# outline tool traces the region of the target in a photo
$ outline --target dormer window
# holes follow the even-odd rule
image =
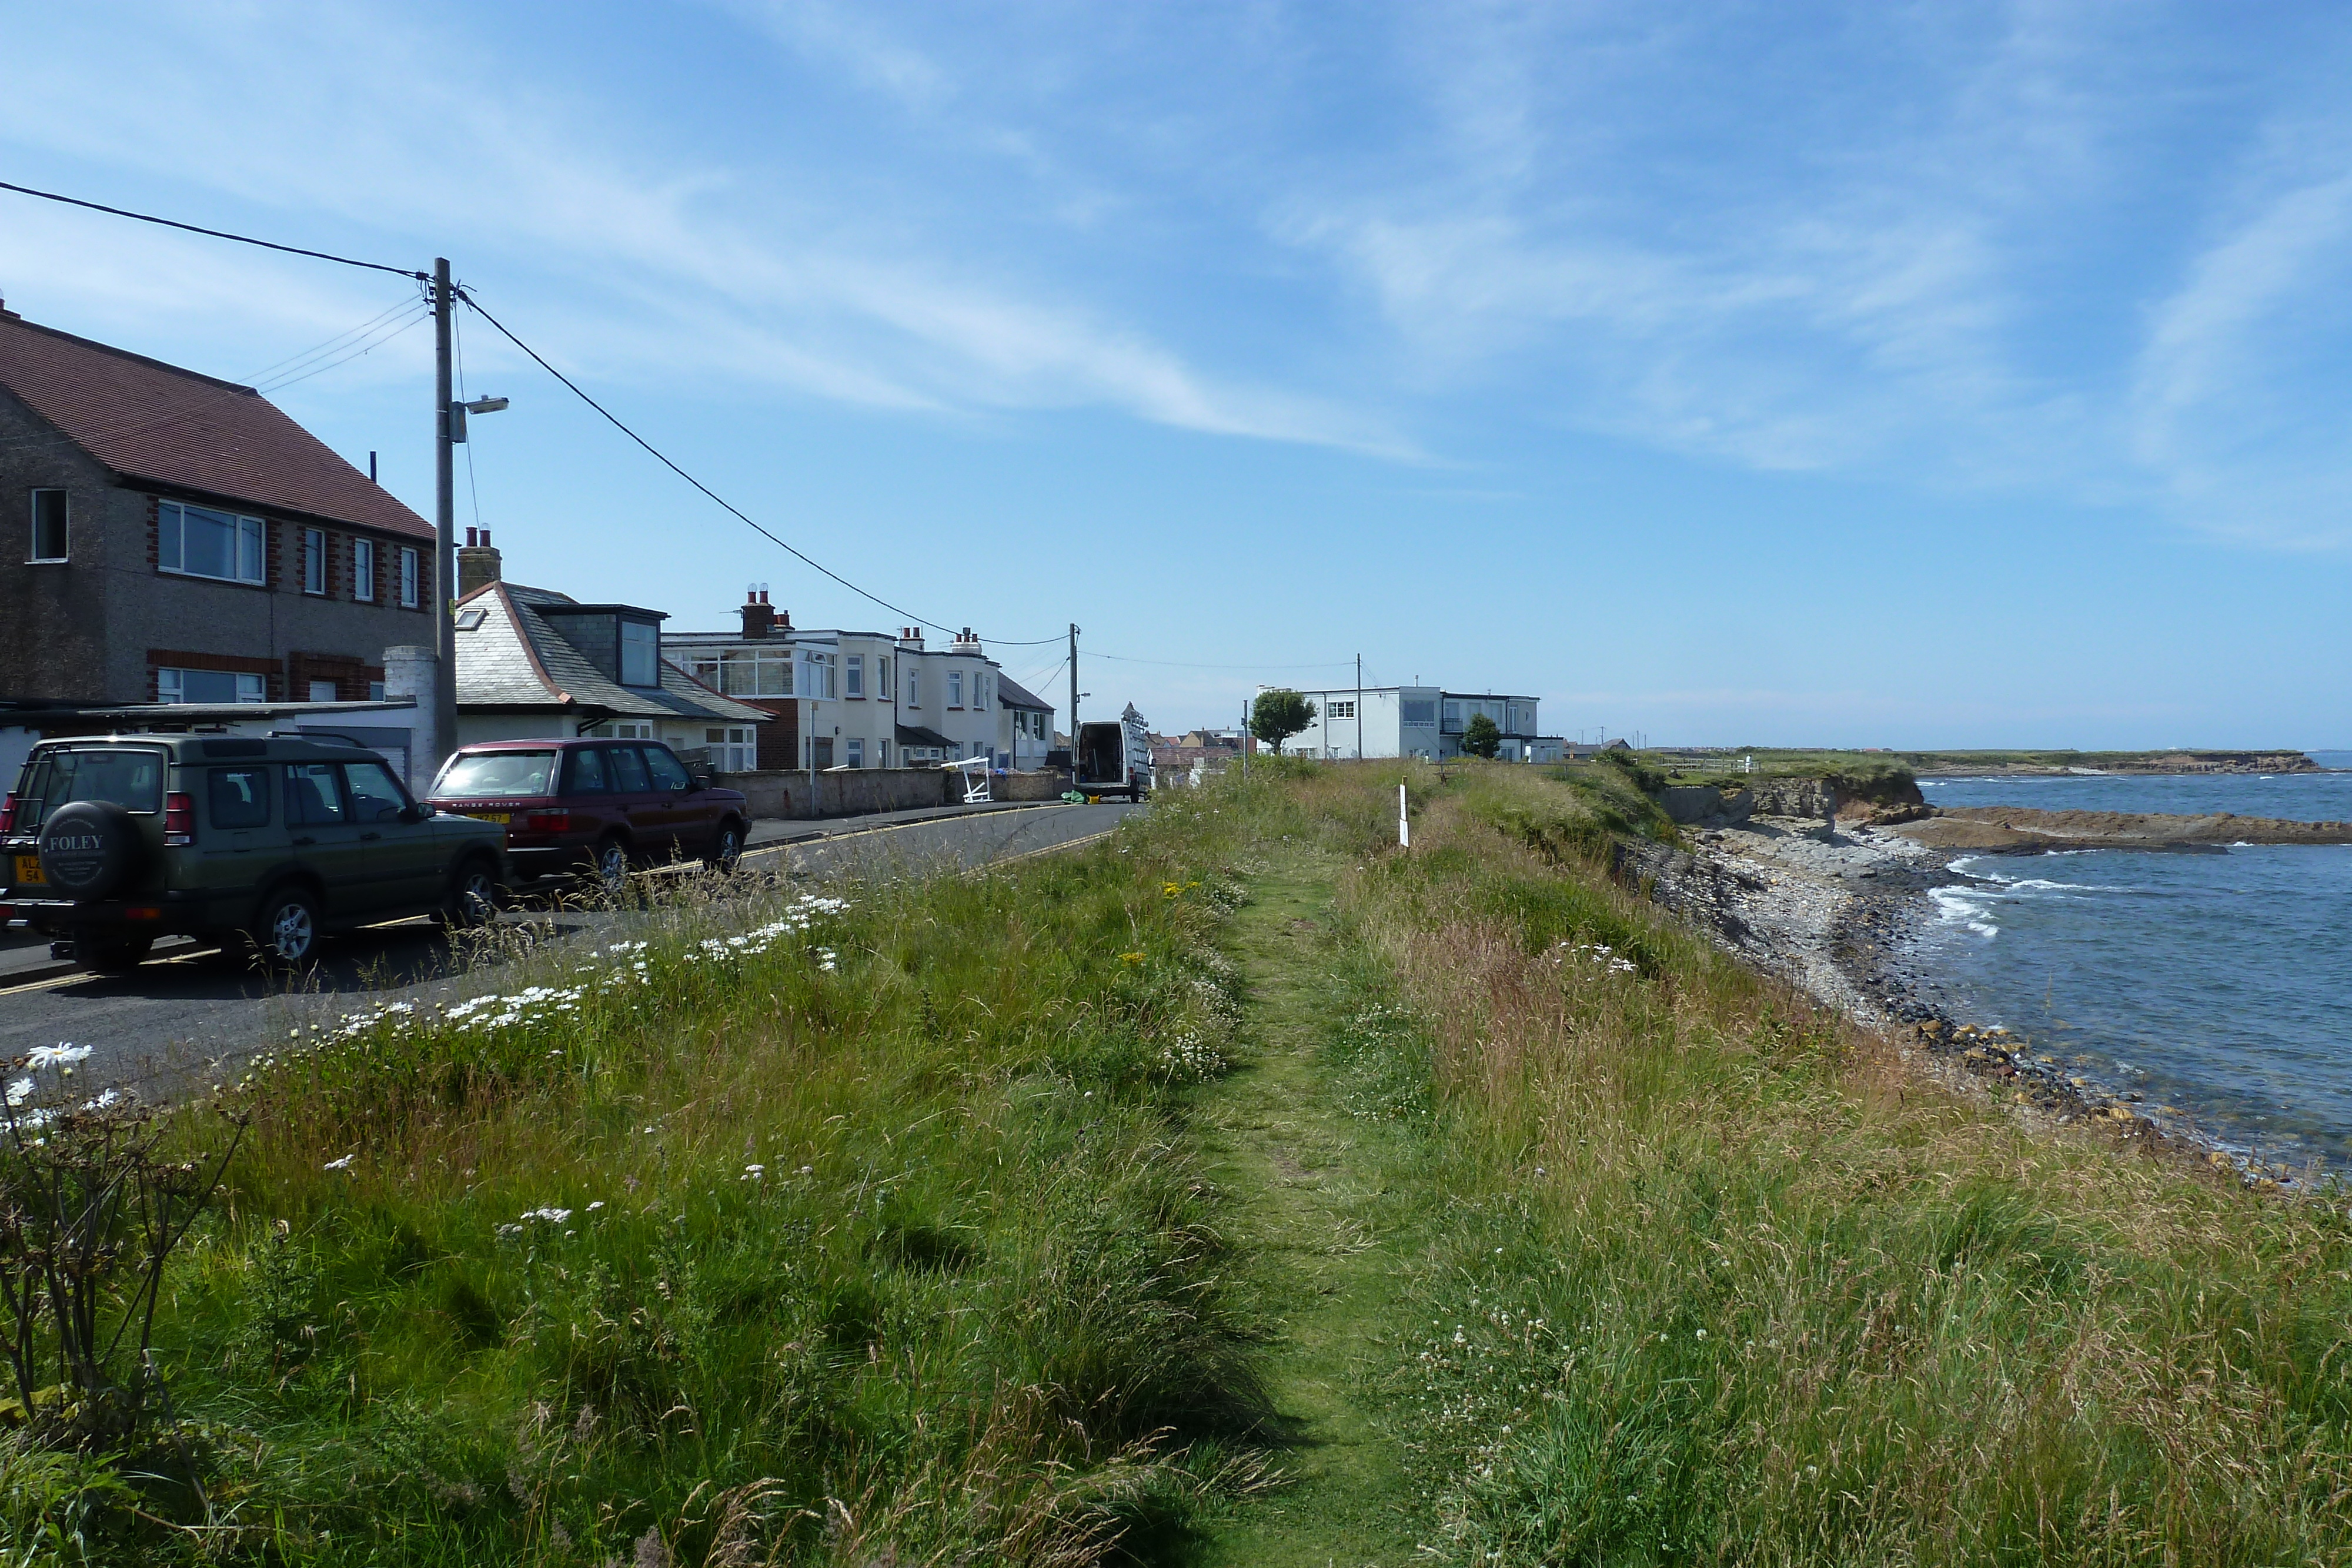
[[[658,685],[658,627],[653,623],[625,619],[620,625],[620,684],[626,686],[654,687]]]

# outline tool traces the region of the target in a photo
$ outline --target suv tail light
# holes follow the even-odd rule
[[[165,845],[173,847],[189,845],[194,841],[194,801],[192,794],[174,791],[166,794],[164,801],[163,826]]]
[[[524,831],[535,832],[563,833],[572,831],[572,818],[568,812],[527,813],[520,824]]]
[[[0,834],[13,831],[17,807],[17,796],[13,791],[6,794],[4,800],[0,800]]]

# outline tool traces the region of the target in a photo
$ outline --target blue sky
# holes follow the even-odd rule
[[[343,6],[314,3],[19,8],[9,19],[0,178],[404,266],[446,253],[485,305],[723,495],[830,567],[925,618],[1027,640],[1080,622],[1095,704],[1133,701],[1161,728],[1225,719],[1258,680],[1421,680],[1539,694],[1549,729],[1696,742],[1880,745],[2352,746],[2352,13],[2336,6],[1233,5]],[[465,336],[467,388],[516,400],[478,425],[458,521],[491,526],[518,580],[666,608],[681,628],[724,624],[753,580],[805,625],[897,626],[688,491],[475,322]],[[403,303],[403,283],[0,195],[0,295],[29,318],[226,376],[248,378]],[[430,513],[429,331],[420,327],[272,393],[290,413]],[[1044,688],[1059,650],[1004,647],[1006,667]]]

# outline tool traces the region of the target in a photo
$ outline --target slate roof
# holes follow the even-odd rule
[[[1032,693],[1016,682],[1000,673],[996,679],[997,691],[1003,706],[1009,708],[1033,709],[1051,713],[1055,711],[1052,705]]]
[[[0,385],[121,478],[427,540],[436,538],[434,527],[383,490],[253,390],[31,323],[0,309]]]
[[[775,716],[720,695],[665,659],[660,664],[662,688],[657,692],[625,687],[610,679],[537,612],[535,605],[574,603],[562,593],[499,581],[487,585],[459,602],[457,632],[457,701],[461,708],[578,707],[597,709],[617,716],[669,717],[738,724],[765,723]],[[468,627],[474,610],[483,612],[479,622]]]
[[[929,747],[950,750],[955,749],[954,744],[945,737],[927,727],[899,724],[895,727],[897,742],[902,747]]]

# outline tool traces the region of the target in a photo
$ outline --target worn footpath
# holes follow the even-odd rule
[[[1268,1355],[1278,1463],[1288,1482],[1223,1521],[1202,1552],[1202,1563],[1352,1568],[1405,1563],[1420,1556],[1404,1508],[1409,1492],[1398,1444],[1377,1419],[1378,1386],[1393,1363],[1392,1333],[1410,1272],[1416,1219],[1407,1191],[1390,1178],[1413,1153],[1395,1128],[1350,1117],[1320,1056],[1339,993],[1329,868],[1302,854],[1253,881],[1253,899],[1234,919],[1235,955],[1249,986],[1250,1028],[1235,1071],[1202,1094],[1195,1116],[1215,1177],[1234,1200],[1235,1241],[1262,1260],[1273,1343]]]

